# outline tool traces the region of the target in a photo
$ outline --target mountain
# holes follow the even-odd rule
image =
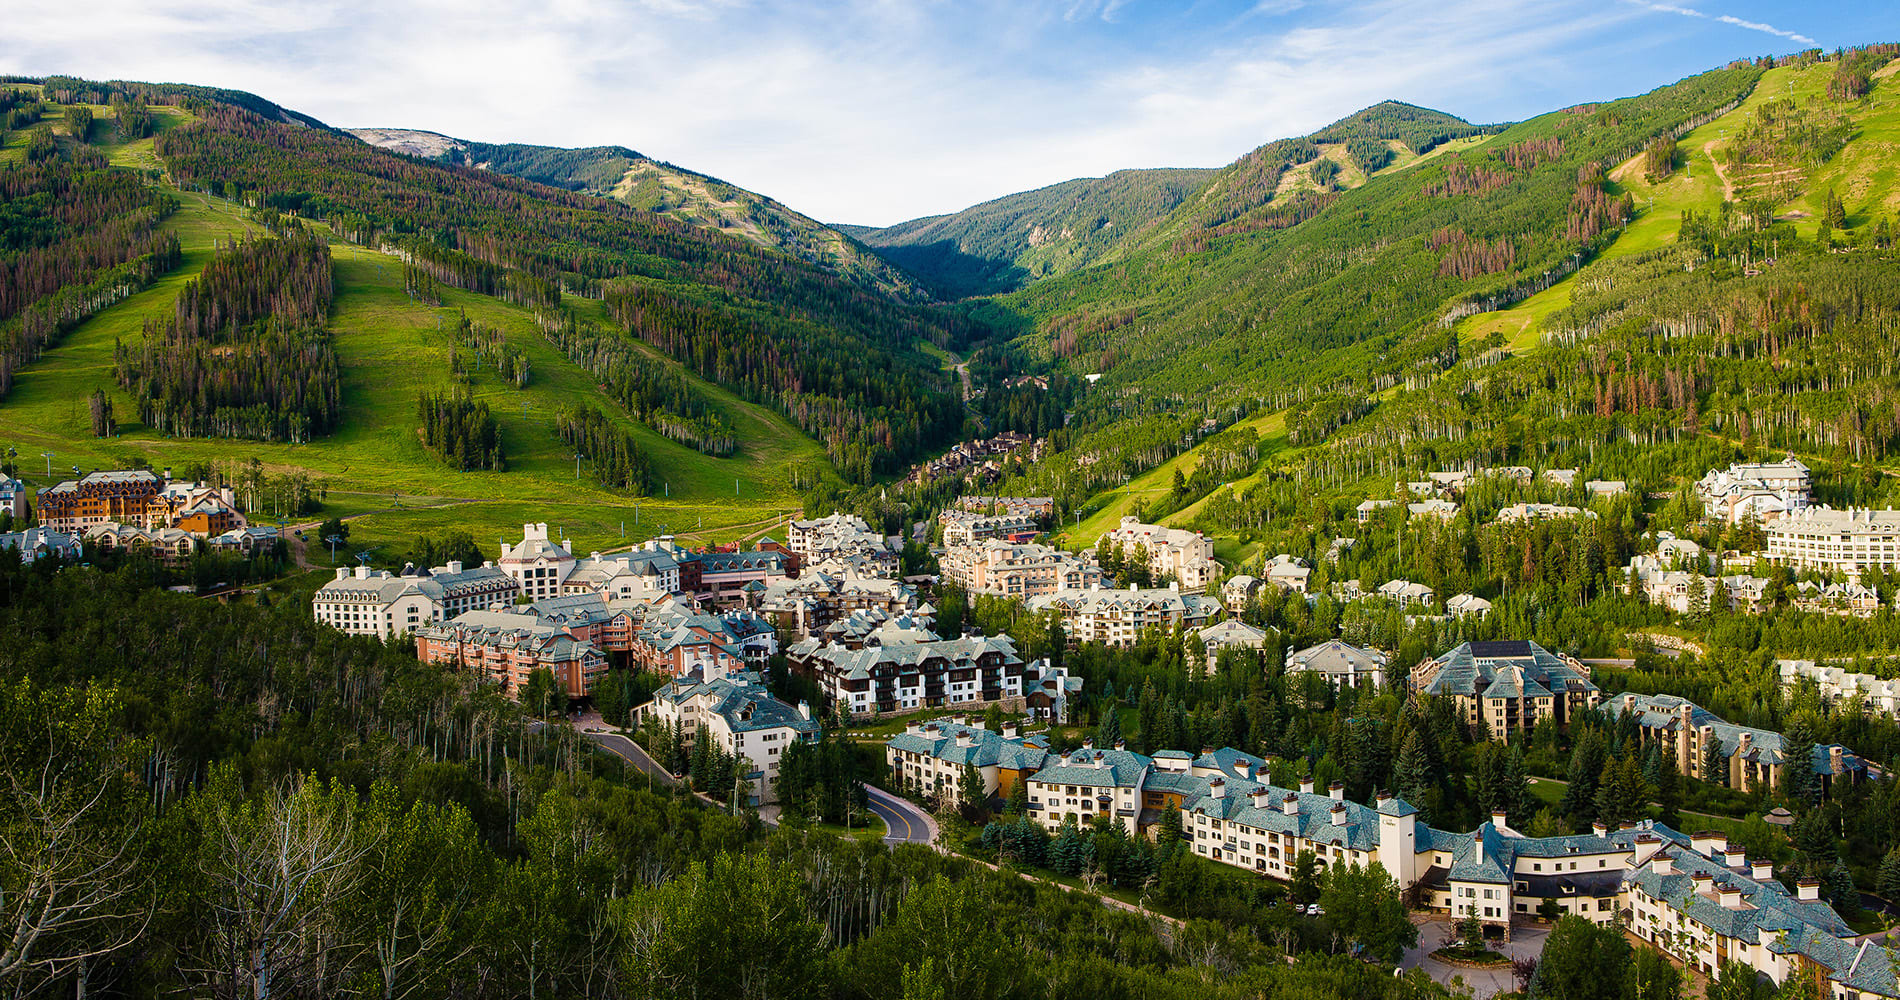
[[[1900,46],[1879,46],[1729,65],[1635,97],[1563,109],[1378,168],[1361,186],[1316,197],[1299,218],[1273,217],[1274,203],[1208,214],[1195,197],[1115,263],[1044,281],[986,304],[1023,324],[1006,353],[1014,369],[1099,374],[1042,460],[998,493],[1055,493],[1086,514],[1113,504],[1225,535],[1254,535],[1310,514],[1316,496],[1347,506],[1425,471],[1507,465],[1574,468],[1648,492],[1671,492],[1712,466],[1793,452],[1828,472],[1830,504],[1890,504],[1896,491],[1880,470],[1900,454],[1900,374],[1888,358],[1900,311],[1895,213],[1900,203],[1887,145],[1900,126],[1891,91],[1900,77]],[[1246,191],[1243,162],[1209,183],[1207,191]],[[1171,486],[1143,472],[1179,470]],[[1433,571],[1390,564],[1388,574]]]
[[[979,204],[954,214],[921,218],[885,228],[839,226],[878,254],[913,275],[941,297],[956,298],[1010,291],[1041,278],[1068,273],[1103,259],[1165,217],[1214,173],[1210,168],[1122,170],[1104,177],[1077,179]]]
[[[1448,143],[1497,131],[1499,126],[1478,126],[1444,113],[1392,100],[1362,110],[1305,137],[1270,142],[1225,167],[1125,170],[1102,177],[1075,180],[986,202],[954,214],[919,219],[884,228],[838,226],[948,299],[1001,293],[1127,256],[1131,250],[1148,244],[1281,227],[1305,217],[1331,193],[1355,188],[1380,171],[1409,165]]]
[[[910,300],[922,298],[915,282],[846,235],[766,197],[703,174],[658,161],[621,146],[571,148],[474,142],[414,129],[388,128],[353,128],[346,131],[372,145],[421,158],[509,175],[557,188],[612,198],[632,206],[781,251],[825,268],[850,281]]]

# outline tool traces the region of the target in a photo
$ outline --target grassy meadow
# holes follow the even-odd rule
[[[36,487],[49,484],[42,452],[52,451],[52,482],[82,471],[129,466],[180,467],[195,461],[257,461],[272,473],[303,471],[329,488],[325,513],[352,516],[352,547],[394,556],[417,534],[468,529],[479,540],[516,535],[527,520],[557,524],[583,548],[606,548],[665,532],[722,541],[764,534],[801,506],[791,470],[835,476],[820,446],[780,415],[687,373],[687,378],[713,398],[742,443],[733,457],[712,458],[664,437],[636,421],[542,336],[531,312],[489,297],[442,287],[440,309],[412,300],[405,291],[400,259],[362,247],[332,242],[336,292],[329,325],[341,368],[344,420],[331,436],[305,445],[165,437],[138,423],[136,402],[113,383],[114,345],[139,341],[145,321],[168,315],[178,290],[204,267],[217,245],[257,231],[237,204],[193,192],[177,192],[183,207],[163,224],[181,238],[185,263],[152,287],[90,319],[19,374],[13,391],[0,404],[0,448],[16,448],[25,478]],[[490,371],[475,370],[471,390],[497,416],[508,460],[507,472],[457,472],[422,448],[414,410],[418,390],[448,385],[458,317],[463,311],[478,324],[494,327],[531,359],[530,384],[519,390]],[[651,457],[657,474],[653,498],[634,498],[601,487],[552,431],[556,411],[572,404],[594,404],[628,431]],[[111,439],[92,438],[86,399],[97,388],[110,393],[120,433]],[[133,167],[157,166],[150,139],[107,147],[115,163]],[[573,298],[569,303],[584,316],[604,322],[601,303]],[[110,112],[104,108],[94,136],[111,136]],[[166,126],[184,119],[183,112],[165,115]]]

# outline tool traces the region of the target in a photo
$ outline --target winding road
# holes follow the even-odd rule
[[[886,844],[913,843],[931,846],[936,842],[938,831],[937,824],[927,813],[914,804],[872,785],[865,785],[871,811],[885,823],[888,833],[883,839]]]

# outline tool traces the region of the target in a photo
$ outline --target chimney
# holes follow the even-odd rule
[[[1392,794],[1385,790],[1378,790],[1375,794],[1375,806],[1382,807],[1392,800]]]
[[[1740,735],[1737,755],[1746,755],[1750,748],[1752,743],[1752,733],[1744,732]]]
[[[1593,823],[1592,829],[1595,836],[1600,838],[1607,837],[1609,830],[1607,824],[1600,822]]]
[[[1623,712],[1630,713],[1635,710],[1637,700],[1637,696],[1632,693],[1626,693],[1623,697]]]
[[[348,578],[350,571],[348,567],[338,567],[336,570],[336,580],[340,581]]]
[[[1694,891],[1699,894],[1708,890],[1712,887],[1713,881],[1713,875],[1706,872],[1699,872],[1691,874],[1692,882],[1694,886]]]
[[[459,560],[452,560],[447,563],[446,567],[448,574],[459,574],[463,572],[464,568],[463,562]]]
[[[1330,811],[1330,821],[1337,826],[1344,827],[1348,825],[1347,814],[1345,803],[1336,801]]]
[[[967,748],[973,746],[975,741],[971,732],[967,729],[960,729],[957,734],[956,739],[956,745],[961,748]]]
[[[1224,779],[1216,777],[1209,780],[1208,785],[1208,793],[1210,797],[1217,799],[1224,798],[1226,790]]]
[[[1719,888],[1719,898],[1722,906],[1729,909],[1740,909],[1742,905],[1742,892],[1739,886],[1729,883],[1724,883]]]
[[[1256,808],[1264,810],[1269,808],[1269,802],[1270,790],[1264,786],[1251,791],[1251,797],[1252,805]]]
[[[495,565],[494,561],[490,560],[485,560],[481,566],[485,569],[493,569]]]
[[[1343,783],[1336,781],[1329,785],[1328,793],[1330,798],[1336,802],[1343,801],[1343,795],[1344,787]]]
[[[354,568],[354,575],[356,579],[368,579],[370,575],[369,568],[365,565],[360,565]]]
[[[1314,794],[1315,790],[1315,783],[1313,777],[1309,776],[1301,779],[1299,790],[1301,794]]]
[[[1282,799],[1281,806],[1281,810],[1284,815],[1291,816],[1297,815],[1299,811],[1299,799],[1297,795],[1289,793]]]
[[[1485,842],[1483,834],[1480,832],[1473,833],[1474,845],[1474,855],[1475,863],[1482,865],[1485,860]]]
[[[1097,769],[1104,767],[1104,754],[1100,751],[1096,751],[1091,760],[1091,766]]]
[[[1837,774],[1843,771],[1844,748],[1839,745],[1833,745],[1828,748],[1830,767],[1831,772]]]
[[[1014,721],[1007,721],[1002,724],[1001,729],[1001,735],[1006,739],[1014,739],[1018,736],[1019,728],[1019,724]]]
[[[1498,809],[1494,809],[1491,813],[1491,822],[1494,827],[1502,829],[1508,827],[1507,814],[1504,810]]]
[[[1126,743],[1125,739],[1117,739],[1114,745],[1114,749],[1117,751],[1124,751],[1126,748]]]
[[[1811,878],[1804,878],[1796,882],[1797,890],[1797,900],[1803,902],[1817,902],[1819,898],[1819,881]]]
[[[1094,740],[1092,736],[1090,737],[1085,737],[1082,743],[1082,749],[1086,751],[1093,751],[1095,748]]]
[[[1664,853],[1659,852],[1652,858],[1652,869],[1657,876],[1669,876],[1674,874],[1673,859]]]
[[[800,700],[797,707],[799,714],[802,720],[810,721],[811,717],[811,710],[808,701]]]

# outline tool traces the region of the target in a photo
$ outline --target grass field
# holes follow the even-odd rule
[[[152,287],[91,319],[23,371],[0,409],[0,445],[17,448],[25,478],[36,487],[48,484],[42,452],[52,451],[52,481],[94,469],[132,466],[179,467],[194,461],[258,461],[270,472],[304,471],[332,490],[325,513],[353,514],[351,547],[402,550],[417,533],[469,529],[478,540],[518,535],[521,523],[540,520],[563,528],[580,549],[603,548],[665,532],[721,541],[756,535],[774,527],[802,504],[791,470],[835,476],[821,448],[782,416],[686,373],[716,403],[742,444],[734,456],[714,459],[673,441],[632,420],[581,370],[546,341],[529,312],[489,297],[443,288],[441,309],[412,301],[404,290],[400,260],[341,242],[332,245],[337,288],[330,323],[342,373],[343,422],[332,436],[304,445],[163,437],[138,423],[136,403],[112,382],[114,344],[137,342],[145,319],[169,314],[178,289],[201,270],[218,244],[254,231],[239,205],[184,191],[182,209],[164,223],[181,238],[185,263]],[[464,310],[475,321],[498,329],[531,359],[531,383],[523,390],[477,371],[472,390],[497,416],[510,464],[507,472],[454,472],[424,450],[416,433],[415,400],[418,389],[447,385],[456,317]],[[551,430],[558,407],[589,402],[613,417],[651,456],[656,472],[655,496],[637,500],[600,487]],[[85,398],[97,387],[112,395],[120,433],[110,440],[92,439]],[[152,153],[150,139],[108,148],[115,162],[143,166]],[[602,320],[600,302],[569,300],[581,314]]]
[[[1178,469],[1184,476],[1192,475],[1202,461],[1203,453],[1198,444],[1118,488],[1097,495],[1095,500],[1103,504],[1096,512],[1055,536],[1054,545],[1077,550],[1093,547],[1101,536],[1116,527],[1122,517],[1131,513],[1141,503],[1167,494],[1172,487],[1174,472]],[[1261,435],[1261,463],[1286,448],[1285,413],[1277,411],[1247,418],[1233,426],[1252,428]],[[1162,519],[1165,524],[1176,525],[1188,522],[1203,504],[1204,499]],[[1236,488],[1259,478],[1256,473],[1235,483]]]

